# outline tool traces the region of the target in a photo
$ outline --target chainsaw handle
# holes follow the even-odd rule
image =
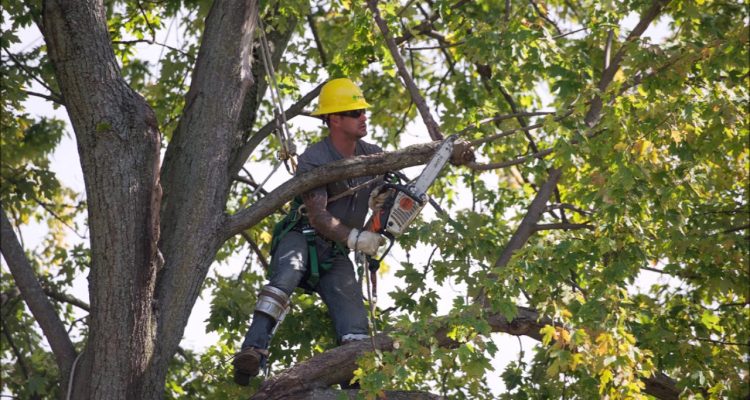
[[[400,184],[385,183],[381,186],[383,190],[394,189],[396,192],[387,198],[380,210],[373,214],[370,220],[366,225],[367,230],[384,236],[389,242],[388,246],[384,252],[378,257],[367,256],[368,269],[372,272],[377,271],[382,261],[392,248],[395,242],[395,237],[385,229],[385,222],[388,220],[390,212],[393,207],[398,192],[402,192],[411,198],[416,202],[420,204],[424,204],[425,200],[421,199],[414,195],[408,186]]]
[[[382,261],[389,252],[393,246],[395,242],[395,238],[389,233],[387,232],[383,234],[389,242],[388,246],[384,252],[378,257],[371,256],[367,255],[367,262],[369,272],[374,272],[378,270]]]

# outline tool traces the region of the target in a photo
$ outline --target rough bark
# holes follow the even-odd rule
[[[251,59],[253,36],[256,25],[257,3],[252,0],[221,0],[214,3],[208,15],[185,106],[178,125],[165,155],[162,177],[164,189],[161,226],[163,234],[160,246],[165,262],[164,267],[160,272],[154,294],[158,313],[157,347],[146,375],[151,385],[163,387],[168,362],[177,350],[190,314],[206,275],[217,251],[223,242],[217,233],[223,224],[223,213],[231,185],[230,165],[234,150],[240,146],[242,135],[239,123],[244,101],[252,82]]]
[[[160,193],[158,180],[160,137],[154,114],[142,97],[129,88],[123,79],[108,36],[105,5],[101,2],[91,1],[63,2],[51,0],[44,2],[44,35],[60,89],[66,100],[66,106],[76,137],[86,189],[91,246],[89,339],[85,351],[85,366],[96,373],[78,372],[75,384],[75,397],[119,399],[142,398],[141,376],[152,355],[155,320],[152,310],[152,290],[159,261],[157,248]]]
[[[257,132],[251,136],[249,136],[258,118],[258,109],[264,97],[268,87],[268,79],[265,75],[262,59],[259,55],[253,54],[252,74],[255,84],[251,86],[245,96],[239,122],[239,128],[243,135],[243,141],[250,142],[235,150],[234,159],[230,173],[236,174],[252,152],[272,130],[261,133]],[[295,29],[297,22],[296,16],[287,16],[285,23],[280,25],[288,27],[285,32],[274,30],[266,34],[266,38],[272,51],[272,62],[274,70],[278,71],[278,66]],[[264,18],[264,26],[269,27],[271,18],[281,18],[278,14],[272,13]],[[287,116],[288,121],[293,116]]]

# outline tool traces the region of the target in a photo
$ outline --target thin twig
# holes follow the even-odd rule
[[[564,37],[583,31],[587,30],[589,28],[583,27],[585,28],[580,28],[575,30],[564,33],[562,33],[558,35],[553,36],[552,39],[558,39]]]
[[[527,117],[534,116],[549,115],[556,114],[556,111],[540,111],[536,112],[526,112],[507,114],[498,115],[494,117],[483,119],[472,124],[463,129],[456,134],[462,136],[471,130],[475,130],[486,124],[491,123],[499,122],[505,120],[520,117]]]
[[[745,226],[734,227],[723,231],[723,233],[731,233],[747,229],[750,229],[750,225],[743,225]]]
[[[113,41],[112,40],[112,44],[116,44],[129,45],[133,44],[144,43],[161,46],[179,53],[185,56],[190,60],[193,61],[193,57],[188,53],[182,50],[166,44],[157,42],[155,40],[141,39],[137,39],[135,40]]]
[[[73,305],[85,311],[90,311],[90,306],[86,302],[66,293],[57,292],[45,284],[42,288],[45,294],[49,297],[55,300]]]
[[[59,98],[51,94],[49,95],[44,94],[28,90],[22,90],[22,92],[28,95],[33,96],[39,97],[53,102],[61,105],[65,105],[63,101]]]
[[[155,29],[152,24],[148,18],[144,9],[140,1],[137,1],[136,4],[148,27],[151,32],[152,41],[156,40],[155,39],[156,33]]]
[[[552,153],[553,149],[550,148],[536,153],[523,156],[507,161],[496,163],[489,163],[485,164],[473,162],[467,163],[466,166],[474,170],[483,171],[495,169],[500,169],[515,165],[522,164],[529,160],[537,158],[537,159],[542,158]]]
[[[552,20],[549,17],[546,13],[542,11],[534,0],[529,0],[529,1],[539,16],[553,26],[556,30],[558,34],[561,34],[562,32],[558,25]]]
[[[593,214],[592,212],[584,210],[569,204],[565,203],[558,203],[560,204],[555,204],[547,206],[547,210],[558,209],[566,209],[571,210],[583,215],[589,216]]]
[[[464,41],[458,41],[460,42],[451,43],[447,43],[443,45],[435,46],[414,47],[410,47],[404,48],[408,51],[434,50],[439,49],[443,49],[460,46],[460,45],[464,44]]]
[[[403,6],[399,12],[397,14],[398,17],[401,17],[402,15],[416,0],[410,0],[407,4]]]
[[[19,61],[7,48],[2,48],[6,53],[15,64],[26,73],[28,77],[36,81],[42,85],[46,89],[56,97],[65,100],[61,94],[54,93],[56,92],[42,80],[39,78],[28,69],[26,65]]]
[[[8,343],[12,351],[16,357],[17,361],[21,371],[22,375],[27,379],[29,378],[28,369],[22,353],[19,350],[10,334],[10,330],[4,318],[1,322],[2,326],[2,331],[5,336]]]
[[[243,238],[244,238],[258,258],[259,262],[261,263],[266,271],[270,270],[270,266],[258,245],[250,236],[249,234],[243,231],[241,234]]]
[[[52,216],[69,229],[77,236],[82,239],[86,239],[86,237],[78,232],[75,228],[65,221],[54,211],[45,203],[39,200],[38,198],[34,197],[33,200],[40,206],[52,215]]]
[[[594,226],[586,223],[554,223],[550,224],[536,224],[532,229],[536,232],[546,230],[563,230],[584,229],[595,230]]]
[[[705,338],[695,338],[696,340],[710,343],[720,345],[729,345],[742,346],[746,346],[750,347],[750,343],[746,343],[732,342],[716,340]]]

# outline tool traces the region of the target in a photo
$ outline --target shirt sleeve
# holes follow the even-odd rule
[[[310,171],[316,168],[324,163],[324,161],[320,156],[320,150],[314,146],[304,152],[299,156],[298,161],[297,170],[295,174],[297,176]],[[325,185],[309,190],[306,194],[313,194],[326,195],[327,193]]]

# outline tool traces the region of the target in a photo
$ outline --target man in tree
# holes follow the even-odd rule
[[[251,377],[256,376],[268,356],[268,347],[272,333],[289,308],[289,297],[295,288],[299,286],[318,292],[328,308],[340,343],[368,338],[368,323],[360,289],[348,254],[350,248],[373,256],[385,240],[382,236],[362,229],[368,209],[380,207],[388,192],[379,193],[373,189],[375,183],[330,202],[328,200],[354,187],[368,182],[372,177],[365,176],[322,186],[305,193],[302,201],[296,200],[289,214],[274,230],[270,281],[261,290],[250,327],[243,342],[241,351],[234,357],[235,383],[247,386]],[[381,147],[361,140],[367,133],[365,109],[369,107],[360,89],[348,78],[330,80],[321,90],[318,107],[312,115],[321,115],[327,126],[330,134],[322,140],[310,146],[299,158],[298,175],[315,168],[343,158],[382,152]],[[304,211],[299,208],[304,202]]]

